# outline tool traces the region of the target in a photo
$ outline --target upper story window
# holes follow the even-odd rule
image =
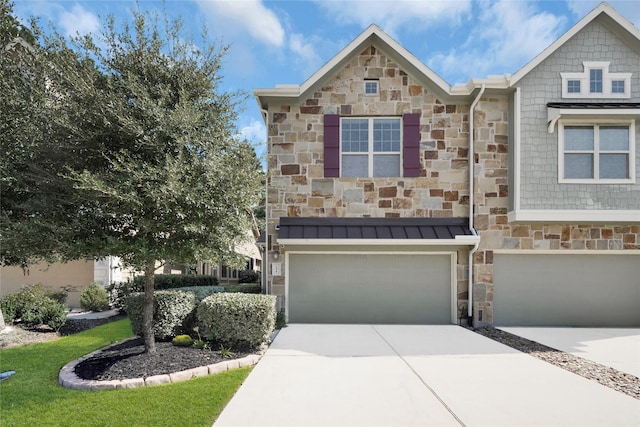
[[[632,73],[613,73],[609,72],[609,66],[610,62],[583,62],[584,71],[579,73],[561,73],[562,83],[562,98],[630,98],[630,84]]]
[[[365,94],[370,95],[378,94],[378,81],[376,80],[365,80],[364,84],[364,88]]]
[[[401,164],[402,125],[400,118],[342,118],[341,129],[341,176],[346,177],[400,177]]]
[[[581,81],[579,80],[569,80],[567,83],[568,93],[578,93],[578,95],[581,91]]]
[[[559,182],[564,183],[631,183],[635,181],[634,151],[635,141],[635,121],[617,122],[590,123],[584,122],[560,122],[559,131]]]
[[[612,83],[612,87],[611,92],[617,94],[624,93],[625,91],[625,81],[623,80],[614,80],[610,83]]]
[[[421,113],[407,113],[400,117],[342,117],[336,114],[324,114],[324,150],[323,154],[324,168],[324,176],[328,178],[351,177],[417,177],[421,175],[420,143],[421,139]]]

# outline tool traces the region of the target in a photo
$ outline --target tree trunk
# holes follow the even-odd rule
[[[153,299],[155,264],[155,260],[148,261],[144,271],[145,275],[144,295],[143,318],[142,324],[145,349],[146,353],[155,353],[156,351],[155,340],[153,328],[153,321],[154,303]]]
[[[3,316],[3,314],[1,308],[0,309],[0,331],[4,330],[6,326],[5,323]]]

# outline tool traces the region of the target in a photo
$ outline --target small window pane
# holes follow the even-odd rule
[[[625,126],[601,126],[599,130],[600,140],[600,150],[605,151],[625,151],[629,150],[629,127]]]
[[[342,177],[368,177],[368,155],[342,155]]]
[[[375,119],[373,124],[374,132],[374,152],[400,152],[400,137],[401,139],[400,123],[400,119]]]
[[[603,69],[590,69],[590,93],[602,93],[603,87],[602,89],[603,83],[602,77],[603,75]]]
[[[612,82],[612,93],[624,93],[625,91],[625,81],[623,80],[615,80],[613,81]]]
[[[593,154],[565,154],[564,159],[564,177],[567,179],[589,179],[593,178]]]
[[[376,81],[365,81],[365,93],[368,94],[377,94],[378,92],[378,82]]]
[[[599,166],[600,179],[622,179],[629,178],[628,159],[628,154],[602,154],[598,157],[600,161]]]
[[[568,86],[567,88],[569,93],[580,93],[581,89],[580,84],[580,80],[569,80],[567,84]]]
[[[564,137],[565,135],[564,147],[565,151],[571,151],[594,150],[594,136],[593,127],[585,126],[568,126],[564,128]]]
[[[384,154],[386,155],[379,154],[381,155],[374,155],[373,162],[373,177],[400,177],[400,155],[392,155]]]
[[[342,152],[368,152],[368,119],[350,119],[342,121]]]

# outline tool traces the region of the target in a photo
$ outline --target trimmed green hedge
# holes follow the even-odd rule
[[[195,295],[197,303],[198,303],[207,297],[216,293],[226,292],[224,286],[197,286],[195,287],[187,287],[176,289],[180,291],[193,293]]]
[[[185,287],[204,286],[217,286],[219,283],[217,277],[213,276],[205,275],[168,274],[157,274],[153,277],[155,282],[154,288],[157,290],[173,289]],[[136,276],[133,281],[135,285],[144,287],[144,276]]]
[[[275,296],[237,293],[217,293],[202,300],[197,309],[197,315],[198,325],[203,336],[209,340],[215,340],[225,345],[234,346],[240,344],[245,344],[254,347],[268,341],[270,334],[274,328],[276,315],[276,300]]]
[[[228,285],[224,286],[224,291],[222,292],[235,293],[260,294],[262,291],[260,283],[240,283],[238,284]]]
[[[154,291],[154,314],[153,318],[155,338],[161,340],[167,340],[192,329],[194,321],[193,316],[196,306],[196,299],[193,293],[176,290]],[[133,332],[137,335],[142,336],[142,327],[144,296],[144,293],[133,293],[126,298],[125,309],[130,318]]]

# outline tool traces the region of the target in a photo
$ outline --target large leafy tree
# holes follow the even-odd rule
[[[113,255],[145,273],[145,306],[143,318],[145,345],[148,352],[156,351],[152,329],[154,274],[157,260],[191,263],[196,259],[233,265],[239,261],[231,249],[253,224],[251,210],[261,198],[260,165],[251,146],[239,138],[233,124],[243,97],[220,90],[221,64],[226,48],[208,44],[205,31],[198,44],[185,32],[181,22],[134,10],[132,22],[118,26],[112,17],[106,21],[100,38],[75,38],[70,45],[60,36],[47,36],[35,30],[39,39],[38,66],[45,80],[44,129],[36,136],[38,153],[23,166],[31,173],[40,171],[48,185],[42,190],[42,179],[25,179],[17,172],[16,179],[29,195],[15,200],[21,215],[3,210],[12,227],[3,227],[3,258],[27,260],[57,257],[62,260]]]

